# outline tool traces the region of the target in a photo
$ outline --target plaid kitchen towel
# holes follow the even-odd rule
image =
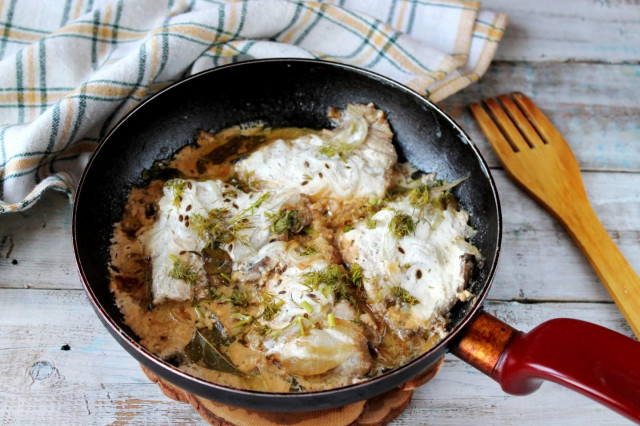
[[[143,99],[184,76],[223,64],[257,58],[290,57],[315,58],[342,62],[370,69],[406,84],[434,101],[439,101],[477,80],[487,70],[508,21],[505,15],[480,10],[479,2],[454,0],[330,0],[317,2],[281,0],[4,0],[0,6],[0,212],[24,210],[31,205],[49,188],[66,192],[73,201],[75,186],[92,150],[111,126]]]

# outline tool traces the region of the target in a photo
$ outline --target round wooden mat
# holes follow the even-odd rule
[[[431,380],[441,368],[445,357],[441,357],[437,362],[419,376],[399,387],[379,396],[342,407],[318,411],[287,413],[255,411],[224,405],[189,393],[165,381],[143,366],[140,367],[150,380],[156,383],[165,395],[177,401],[188,403],[208,422],[213,425],[250,425],[331,426],[355,425],[368,426],[375,426],[386,425],[402,413],[410,402],[415,389]]]

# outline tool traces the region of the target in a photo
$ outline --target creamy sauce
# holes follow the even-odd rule
[[[111,250],[111,288],[126,322],[140,338],[141,344],[181,369],[211,381],[241,388],[275,392],[327,389],[359,382],[401,365],[432,347],[445,333],[447,313],[456,301],[471,297],[466,287],[473,259],[480,260],[480,253],[467,241],[473,234],[466,211],[458,209],[448,191],[450,186],[429,174],[415,178],[415,168],[399,164],[391,140],[392,134],[383,113],[372,106],[350,105],[343,111],[333,110],[329,113],[336,127],[332,130],[268,129],[261,126],[229,128],[215,135],[201,131],[197,143],[183,148],[168,165],[180,178],[169,180],[152,180],[148,187],[132,189],[123,220],[116,224]]]

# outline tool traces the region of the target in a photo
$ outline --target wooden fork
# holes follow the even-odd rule
[[[566,229],[586,257],[636,335],[640,339],[640,278],[621,253],[602,225],[589,203],[583,184],[578,164],[570,148],[560,133],[530,99],[515,91],[511,96],[503,95],[483,100],[490,114],[478,102],[471,105],[472,112],[508,174],[528,193],[555,216]]]

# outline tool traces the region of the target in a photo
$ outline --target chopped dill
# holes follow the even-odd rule
[[[198,318],[202,318],[204,315],[197,304],[195,304],[194,302],[193,307],[195,311],[198,316]]]
[[[262,335],[270,334],[273,330],[268,326],[264,324],[262,324],[257,327],[256,328],[255,330],[257,334]]]
[[[231,281],[232,281],[230,277],[224,273],[220,272],[219,275],[229,283],[231,283]]]
[[[300,215],[298,210],[280,209],[278,213],[272,214],[268,216],[271,220],[271,231],[277,234],[281,234],[285,232],[289,231],[295,234],[302,231],[302,224],[300,220]]]
[[[333,292],[330,286],[324,285],[323,286],[319,288],[320,292],[324,295],[325,298],[329,298],[329,297]]]
[[[293,323],[297,323],[299,326],[301,331],[298,335],[298,337],[303,336],[308,334],[308,332],[306,328],[305,329],[305,325],[308,325],[309,329],[316,327],[314,325],[309,319],[302,316],[298,315]]]
[[[378,221],[374,219],[370,216],[367,216],[366,219],[365,224],[367,229],[374,229],[377,227]]]
[[[275,332],[273,336],[274,338],[278,338],[280,335],[282,333],[290,327],[295,323],[295,321],[291,321],[289,324],[281,329],[280,329],[276,332]]]
[[[310,314],[313,313],[314,310],[312,306],[306,301],[302,301],[300,304],[300,305],[306,312]]]
[[[303,233],[306,235],[314,235],[316,231],[312,226],[309,226],[303,229]]]
[[[351,267],[349,273],[349,278],[351,282],[355,287],[360,288],[362,287],[363,279],[363,274],[361,266],[357,263],[354,263]]]
[[[319,150],[320,153],[330,158],[335,156],[338,155],[336,148],[331,145],[327,143],[325,143]]]
[[[277,301],[273,300],[266,304],[266,305],[262,313],[261,317],[268,321],[278,314],[282,305],[284,304],[284,301],[280,300]]]
[[[312,271],[304,274],[302,279],[301,284],[310,290],[315,291],[320,290],[326,298],[331,290],[337,298],[346,300],[350,302],[355,306],[357,302],[355,298],[350,292],[349,288],[352,282],[348,274],[339,265],[332,265],[322,270]],[[323,283],[325,287],[320,288]]]
[[[223,244],[227,244],[237,240],[246,245],[248,242],[246,237],[239,233],[245,229],[249,229],[254,226],[248,216],[243,212],[232,218],[229,208],[214,208],[209,211],[206,217],[199,214],[193,214],[191,220],[194,229],[202,240],[207,241],[206,247],[218,248]]]
[[[382,205],[384,201],[383,200],[374,198],[370,198],[367,202],[367,206],[369,207],[373,207],[380,206]]]
[[[449,190],[445,190],[443,193],[431,200],[431,203],[434,207],[439,208],[444,210],[449,202],[455,199],[453,195]]]
[[[335,285],[344,278],[344,273],[338,265],[333,265],[324,269],[308,272],[303,275],[302,284],[310,290],[318,290],[321,284],[325,284],[331,287]]]
[[[410,189],[410,188],[399,186],[395,186],[391,188],[389,188],[386,192],[385,201],[392,201],[399,196],[406,194]]]
[[[164,186],[172,189],[174,199],[173,204],[175,207],[179,207],[182,200],[182,195],[184,191],[185,186],[187,185],[187,181],[183,179],[174,178],[167,181]]]
[[[272,302],[275,297],[273,294],[267,291],[265,291],[261,293],[262,302],[265,304]]]
[[[271,193],[267,192],[260,194],[260,197],[247,208],[243,211],[246,212],[250,211],[252,215],[253,214],[254,214],[256,208],[259,208],[263,202],[264,203],[271,195]]]
[[[329,313],[327,317],[329,327],[335,327],[336,324],[334,315],[332,314],[334,313]]]
[[[310,175],[308,174],[304,174],[302,175],[303,179],[304,179],[308,181],[308,180],[312,180],[314,178]]]
[[[367,229],[374,229],[377,227],[378,221],[372,218],[382,207],[384,201],[380,199],[370,198],[364,207],[365,224]]]
[[[408,195],[409,201],[412,206],[421,210],[430,202],[429,184],[428,186],[426,183],[420,183],[419,185],[409,191]]]
[[[228,221],[231,216],[231,214],[228,208],[214,208],[209,210],[206,217],[200,214],[195,214],[191,215],[192,228],[198,233],[199,237],[213,247],[217,247],[222,244],[233,242],[233,237],[230,233],[228,227]]]
[[[235,287],[229,297],[221,298],[220,302],[224,303],[229,302],[236,306],[243,307],[247,307],[249,303],[248,302],[248,297],[246,293],[242,291]]]
[[[305,247],[298,253],[302,256],[310,256],[317,253],[317,250],[315,246],[313,245],[309,245]]]
[[[243,327],[247,326],[252,323],[254,319],[251,315],[239,313],[240,312],[236,312],[236,313],[231,314],[231,317],[238,319],[239,321],[234,324],[234,327]]]
[[[254,226],[250,218],[246,216],[243,212],[232,219],[230,226],[230,230],[233,238],[243,244],[248,246],[250,243],[249,238],[245,235],[239,233],[244,230],[253,228]]]
[[[269,303],[270,302],[274,299],[275,296],[271,293],[267,291],[265,291],[261,293],[262,302],[265,304]]]
[[[348,156],[365,142],[368,131],[368,124],[365,118],[350,106],[346,108],[352,110],[348,112],[351,116],[360,115],[356,119],[349,122],[334,135],[330,140],[326,140],[319,150],[320,153],[330,158],[338,155],[345,164]]]
[[[344,231],[345,233],[351,231],[352,227],[351,225],[347,225],[344,227]]]
[[[444,209],[450,201],[454,201],[454,197],[450,190],[466,180],[470,176],[466,176],[450,182],[440,179],[430,182],[422,180],[419,182],[417,186],[411,189],[408,195],[411,205],[422,210],[429,204],[436,208]]]
[[[238,195],[236,190],[232,188],[230,188],[225,190],[224,190],[221,192],[223,199],[230,198],[236,199]]]
[[[419,303],[420,303],[418,299],[410,295],[408,291],[400,286],[396,286],[392,288],[397,299],[401,301],[402,303],[406,303],[411,305],[415,305]]]
[[[211,288],[211,286],[210,285],[208,289],[210,300],[213,301],[219,298],[220,298],[220,294],[217,293],[217,288]]]
[[[320,147],[319,152],[327,157],[331,158],[337,156],[345,163],[350,154],[358,148],[358,146],[356,146],[338,142],[339,143],[334,143],[327,141]]]
[[[168,255],[173,262],[173,266],[168,275],[170,278],[179,279],[187,282],[190,286],[194,286],[198,278],[198,275],[196,271],[192,270],[190,265],[182,263],[179,258],[173,255]]]
[[[274,338],[278,338],[282,333],[290,327],[296,324],[300,327],[300,332],[297,337],[303,336],[308,334],[306,327],[310,329],[316,326],[307,318],[298,314],[289,324],[276,332],[273,335]]]
[[[405,236],[415,232],[416,227],[416,223],[412,217],[404,213],[396,212],[396,213],[389,223],[388,227],[390,232],[397,238],[401,238]]]

